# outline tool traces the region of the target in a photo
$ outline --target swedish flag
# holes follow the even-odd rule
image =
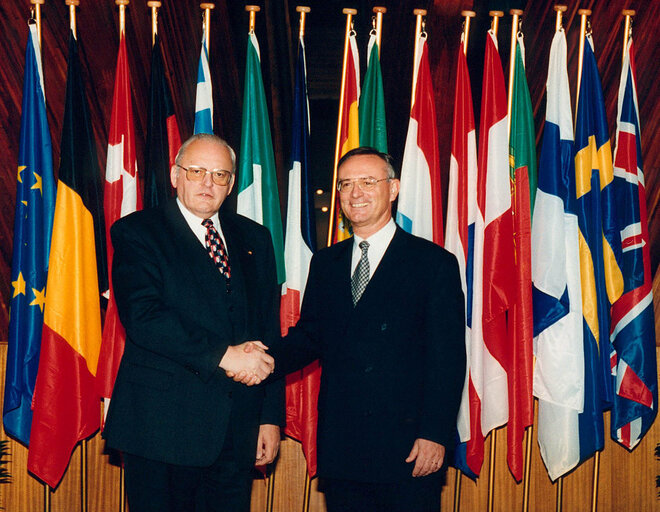
[[[610,407],[613,399],[613,384],[610,365],[610,307],[623,293],[623,279],[621,269],[621,229],[615,209],[615,195],[612,156],[602,91],[591,37],[587,36],[584,48],[582,77],[579,92],[575,139],[575,162],[583,320],[585,367],[585,391],[584,410],[579,416],[580,450],[580,463],[603,448],[604,439],[603,426],[603,410]]]
[[[17,182],[12,269],[12,289],[3,418],[5,432],[27,445],[29,440],[32,417],[31,404],[39,360],[49,252],[55,201],[55,187],[53,176],[51,137],[47,121],[40,47],[37,36],[36,25],[30,24],[27,44],[22,106]]]

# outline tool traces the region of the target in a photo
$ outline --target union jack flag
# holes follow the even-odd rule
[[[615,394],[612,412],[611,437],[631,451],[652,425],[657,413],[658,396],[657,389],[657,370],[655,354],[655,330],[645,185],[642,165],[641,138],[635,76],[634,46],[630,37],[623,61],[618,101],[616,148],[614,156],[614,179],[618,215],[622,220],[622,271],[624,283],[623,295],[611,306],[611,318],[610,339],[613,349],[609,358],[615,385]]]

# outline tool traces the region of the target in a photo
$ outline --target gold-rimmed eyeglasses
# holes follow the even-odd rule
[[[214,184],[222,186],[227,186],[233,178],[233,171],[218,169],[208,170],[202,167],[192,166],[187,168],[177,164],[177,166],[185,171],[187,179],[191,181],[202,181],[207,174],[210,174]]]
[[[360,190],[365,191],[370,191],[374,189],[379,182],[386,181],[390,181],[392,178],[377,179],[373,177],[367,177],[363,178],[358,178],[341,180],[337,182],[337,190],[341,193],[348,193],[352,191],[355,183],[357,183]]]

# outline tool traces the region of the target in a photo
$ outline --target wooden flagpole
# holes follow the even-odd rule
[[[215,4],[205,2],[200,4],[200,8],[204,11],[203,16],[203,27],[206,47],[207,53],[207,58],[211,59],[210,58],[210,36],[211,14],[211,10],[215,8]]]
[[[470,22],[471,18],[476,16],[476,12],[469,10],[463,10],[460,14],[464,17],[462,37],[461,35],[464,56],[467,54],[468,40],[469,36]],[[460,508],[461,485],[462,473],[460,470],[456,469],[454,488],[454,503],[453,512],[459,512]]]
[[[417,67],[419,48],[419,41],[420,35],[425,34],[425,22],[424,18],[428,12],[424,9],[414,9],[413,13],[416,17],[416,23],[414,43],[413,64],[412,90],[411,93],[411,105],[410,110],[412,111],[414,104],[415,95],[418,71],[418,65]]]
[[[65,0],[65,4],[69,6],[70,25],[70,29],[72,33],[74,38],[77,39],[76,11],[76,7],[80,4],[79,0]]]
[[[575,122],[577,119],[579,96],[583,64],[583,58],[585,39],[587,27],[587,16],[590,16],[592,11],[588,9],[579,9],[578,12],[581,18],[580,23],[579,50],[578,61],[578,65],[577,86],[576,90],[575,113]]]
[[[636,11],[634,10],[623,9],[622,14],[625,18],[624,33],[623,45],[622,60],[623,61],[627,52],[628,41],[632,34],[632,17],[636,15]]]
[[[494,488],[495,466],[496,443],[497,439],[497,429],[493,429],[490,434],[489,470],[488,483],[488,493],[487,508],[488,512],[493,512],[494,500]],[[501,11],[490,11],[488,15],[492,17],[491,30],[495,37],[497,37],[499,22],[499,18],[505,14]]]
[[[508,93],[507,116],[507,140],[510,140],[511,123],[512,105],[513,85],[515,68],[515,56],[517,44],[517,36],[519,28],[520,17],[523,13],[523,11],[519,9],[511,9],[509,13],[513,16],[511,30],[509,69]]]
[[[556,512],[561,512],[563,504],[563,476],[561,476],[557,479],[556,498]],[[567,5],[554,5],[554,9],[556,12],[556,18],[555,31],[563,30],[563,13],[567,11]]]
[[[382,24],[383,14],[387,12],[386,7],[378,6],[373,8],[373,11],[376,15],[375,29],[376,31],[376,40],[378,48],[378,54],[380,59],[381,51],[381,44],[382,28]]]
[[[348,107],[343,104],[346,85],[347,65],[348,55],[350,44],[350,37],[353,30],[353,21],[352,17],[357,14],[357,9],[345,8],[341,11],[346,15],[345,40],[342,67],[339,108],[333,172],[333,177],[331,191],[331,197],[328,229],[327,246],[332,245],[334,226],[336,203],[337,165],[340,157],[341,145],[341,131],[344,107]]]
[[[157,20],[158,14],[158,10],[161,6],[161,2],[157,0],[150,0],[146,3],[151,9],[151,13],[152,43],[152,47],[155,43],[155,39],[157,34],[157,26],[158,22]]]

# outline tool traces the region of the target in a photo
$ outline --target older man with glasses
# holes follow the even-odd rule
[[[216,510],[249,511],[252,466],[271,462],[277,454],[284,417],[283,381],[274,381],[262,386],[243,386],[226,377],[225,371],[242,372],[250,377],[250,384],[258,384],[273,372],[273,359],[258,340],[269,343],[279,336],[279,295],[271,237],[265,228],[241,216],[220,209],[234,185],[235,153],[224,140],[209,134],[196,134],[182,145],[170,174],[177,197],[161,208],[137,212],[117,221],[111,229],[114,257],[112,276],[119,315],[128,337],[113,393],[104,433],[109,446],[122,451],[126,473],[126,489],[131,512]]]

